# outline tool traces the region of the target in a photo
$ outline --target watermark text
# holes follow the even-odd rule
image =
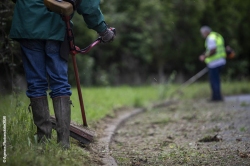
[[[3,163],[6,163],[7,156],[6,149],[6,116],[3,116]]]

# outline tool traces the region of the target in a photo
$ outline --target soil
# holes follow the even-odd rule
[[[113,137],[110,146],[110,154],[115,160],[118,166],[126,165],[137,166],[185,165],[195,165],[199,166],[206,165],[245,166],[250,165],[250,98],[236,100],[233,98],[228,98],[223,102],[209,102],[203,99],[195,100],[176,101],[169,106],[151,109],[137,115],[131,118],[120,126]]]

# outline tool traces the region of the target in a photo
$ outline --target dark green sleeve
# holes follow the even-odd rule
[[[104,20],[104,17],[100,9],[100,0],[82,0],[81,4],[78,6],[77,11],[77,12],[83,16],[84,20],[89,28],[94,30],[98,32],[99,33],[105,31],[107,28],[106,24]]]

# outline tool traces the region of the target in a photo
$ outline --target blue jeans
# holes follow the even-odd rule
[[[38,97],[47,96],[47,90],[50,89],[51,91],[49,94],[51,98],[59,96],[70,96],[71,94],[70,86],[68,82],[68,62],[61,58],[59,53],[60,49],[61,41],[45,40],[35,40],[23,39],[19,41],[21,46],[22,54],[23,65],[25,72],[27,84],[27,88],[26,94],[29,98],[33,98]]]
[[[224,66],[225,65],[214,68],[209,68],[209,76],[210,84],[212,92],[212,95],[211,100],[217,101],[222,100],[223,100],[221,93],[220,79],[220,75],[221,71]]]

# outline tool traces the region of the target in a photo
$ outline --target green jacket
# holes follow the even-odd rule
[[[65,34],[65,24],[60,15],[53,12],[48,11],[42,0],[17,0],[14,11],[14,15],[13,17],[12,24],[10,32],[10,38],[15,39],[20,39],[24,38],[29,39],[46,39],[63,41]],[[82,1],[78,8],[77,7],[77,12],[83,16],[84,20],[89,28],[94,30],[98,32],[103,32],[107,27],[104,21],[104,18],[99,6],[101,0],[82,0]]]

